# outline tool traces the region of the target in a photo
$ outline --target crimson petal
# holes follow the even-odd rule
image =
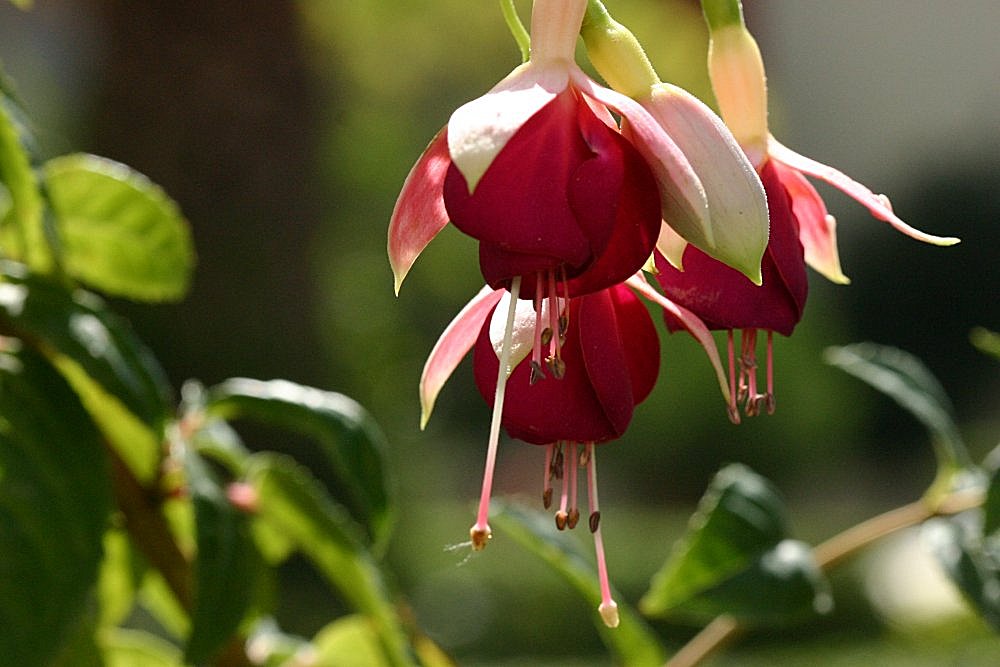
[[[668,298],[696,313],[711,329],[733,329],[752,328],[770,330],[789,336],[801,318],[808,291],[803,248],[799,238],[799,226],[792,209],[792,203],[773,166],[768,161],[761,170],[760,175],[766,192],[770,219],[770,237],[762,263],[762,286],[755,286],[740,273],[689,245],[683,254],[684,271],[679,271],[661,257],[657,256],[658,280]],[[683,328],[668,315],[665,320],[672,331]]]
[[[493,161],[477,185],[474,193],[470,195],[465,179],[453,164],[448,172],[444,184],[444,201],[454,225],[486,246],[493,245],[499,253],[521,253],[537,257],[539,265],[532,267],[534,271],[553,269],[562,263],[577,267],[588,260],[591,248],[580,229],[565,194],[578,164],[590,156],[590,151],[580,135],[576,121],[576,93],[567,88],[523,124]],[[499,272],[492,268],[483,275],[489,285],[496,287],[504,286],[517,273]]]
[[[566,374],[562,379],[547,378],[530,384],[531,371],[527,358],[516,367],[508,380],[502,423],[510,436],[535,444],[548,444],[556,441],[601,442],[619,437],[628,426],[635,404],[649,393],[655,381],[659,363],[659,346],[654,327],[645,308],[626,287],[621,286],[570,300],[569,327],[561,352]],[[474,367],[477,386],[484,397],[491,402],[495,391],[498,361],[489,338],[488,324],[483,327],[474,350]]]

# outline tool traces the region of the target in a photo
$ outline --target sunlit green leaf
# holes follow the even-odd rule
[[[247,481],[257,488],[259,495],[258,521],[267,522],[294,542],[354,610],[364,614],[372,620],[389,664],[402,665],[411,661],[404,632],[389,595],[383,575],[356,532],[355,524],[340,507],[333,502],[320,483],[306,470],[287,457],[259,454],[252,459],[247,472]]]
[[[133,605],[138,587],[141,580],[141,572],[135,561],[127,534],[118,528],[107,531],[104,537],[104,558],[101,565],[97,591],[99,605],[98,616],[98,626],[109,627],[117,625],[127,616]]]
[[[550,516],[513,505],[494,502],[491,508],[491,523],[515,540],[527,550],[544,560],[576,589],[591,607],[594,623],[604,642],[620,664],[640,667],[644,665],[663,665],[666,653],[652,631],[635,611],[618,596],[617,600],[620,622],[617,628],[606,627],[597,610],[602,598],[595,568],[583,554],[578,542],[566,533],[555,530]]]
[[[74,154],[55,158],[44,164],[43,172],[51,203],[57,222],[65,272],[104,292],[139,300],[153,301],[176,300],[186,295],[194,262],[194,253],[189,229],[175,202],[146,178],[123,164],[88,154]]]
[[[146,632],[117,628],[106,630],[102,635],[102,648],[106,667],[180,667],[184,664],[180,649],[160,638]]]
[[[749,623],[779,623],[813,612],[824,613],[833,606],[827,584],[806,545],[787,539],[787,520],[785,507],[777,491],[767,480],[742,465],[729,465],[717,474],[689,522],[687,531],[672,555],[653,579],[650,589],[639,604],[643,612],[655,616],[680,616],[704,619],[728,612]]]
[[[370,620],[364,616],[354,615],[338,619],[320,630],[313,640],[320,664],[336,665],[340,667],[385,667],[389,664],[382,653],[377,635]]]
[[[208,390],[206,404],[208,415],[231,419],[244,418],[279,427],[314,438],[321,448],[337,477],[338,487],[346,493],[345,501],[375,542],[375,550],[380,552],[392,529],[393,511],[383,453],[385,447],[384,436],[368,412],[355,401],[341,394],[323,391],[281,380],[267,382],[238,378],[229,380]]]
[[[17,353],[15,342],[6,338],[0,357],[0,556],[0,653],[5,664],[18,665],[43,664],[53,657],[74,630],[97,577],[106,522],[111,507],[109,466],[96,429],[68,384],[43,358],[26,348]]]
[[[251,606],[260,559],[250,534],[248,516],[233,506],[205,463],[194,451],[185,453],[185,469],[195,513],[197,544],[197,552],[194,567],[194,606],[191,616],[192,626],[185,652],[185,660],[195,664],[206,663],[234,633]]]
[[[51,268],[51,255],[44,236],[43,223],[43,203],[38,181],[32,166],[32,157],[34,142],[21,109],[13,98],[5,76],[0,71],[0,181],[8,192],[9,208],[6,214],[0,221],[0,238],[3,242],[0,253],[5,256],[23,261],[38,271],[45,272]]]
[[[0,261],[0,329],[13,333],[44,352],[68,379],[102,429],[141,482],[150,481],[159,460],[162,429],[170,409],[169,388],[163,372],[147,349],[132,332],[127,323],[106,309],[102,301],[94,295],[80,290],[68,291],[53,282],[27,274],[22,265]]]

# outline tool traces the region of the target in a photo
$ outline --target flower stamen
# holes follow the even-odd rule
[[[766,380],[767,384],[766,403],[766,409],[768,414],[774,414],[776,407],[776,399],[774,389],[773,347],[773,332],[769,330],[767,334],[766,367]]]
[[[730,421],[734,424],[739,424],[741,420],[739,410],[737,404],[737,373],[735,365],[734,333],[731,329],[727,331],[727,347],[728,359],[729,381],[729,403],[727,407],[727,411]]]
[[[567,527],[571,529],[575,528],[579,520],[580,513],[577,504],[577,483],[579,467],[577,453],[577,443],[574,442],[569,444],[569,450],[568,457],[571,462],[571,466],[569,470],[569,501],[568,508]]]
[[[551,506],[553,491],[551,482],[553,475],[553,459],[556,443],[546,446],[546,451],[543,481],[543,492],[542,496],[543,502],[543,507],[548,510]]]

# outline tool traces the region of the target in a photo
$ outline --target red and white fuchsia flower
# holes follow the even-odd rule
[[[669,330],[687,329],[707,352],[734,423],[740,420],[740,400],[747,415],[774,408],[772,332],[790,335],[802,316],[808,288],[805,264],[810,264],[835,281],[845,282],[837,256],[833,219],[803,174],[818,176],[845,190],[895,227],[921,240],[942,244],[956,241],[918,233],[893,215],[887,201],[832,169],[800,157],[769,138],[766,122],[766,94],[759,52],[743,26],[739,0],[704,0],[713,40],[710,68],[723,119],[685,90],[660,81],[634,36],[610,18],[598,0],[535,0],[532,10],[530,57],[487,93],[457,109],[408,174],[390,221],[387,246],[397,291],[419,254],[449,221],[478,242],[479,266],[486,284],[445,329],[427,359],[420,382],[421,428],[426,424],[440,390],[463,358],[471,351],[477,388],[493,408],[479,508],[470,535],[473,550],[483,549],[491,537],[488,514],[501,427],[513,438],[544,447],[543,505],[553,505],[555,480],[561,485],[555,521],[561,531],[579,521],[578,486],[587,484],[589,525],[594,538],[602,598],[599,611],[607,626],[618,625],[601,537],[596,482],[596,445],[620,438],[658,378],[660,347],[655,327],[639,294],[661,307]],[[582,34],[591,60],[611,88],[596,84],[573,61],[578,34]],[[758,388],[755,352],[758,330],[767,334],[766,382]],[[729,374],[724,369],[710,329],[728,330]],[[643,266],[656,273],[659,291],[645,279]],[[737,361],[733,331],[743,332]]]

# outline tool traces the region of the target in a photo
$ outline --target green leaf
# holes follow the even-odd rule
[[[0,261],[0,330],[11,332],[45,353],[69,381],[122,457],[141,481],[147,482],[153,477],[159,460],[163,426],[170,412],[170,391],[163,372],[147,349],[133,333],[126,322],[107,310],[99,297],[81,290],[69,291],[54,283],[27,273],[21,265]]]
[[[985,501],[983,505],[984,518],[983,523],[983,532],[987,535],[995,535],[1000,538],[1000,446],[987,458],[986,464],[990,472]]]
[[[941,385],[920,360],[905,351],[872,343],[860,343],[848,346],[828,348],[824,355],[827,362],[862,380],[893,399],[922,423],[930,432],[938,457],[940,477],[949,477],[958,469],[965,469],[971,466],[968,454],[952,415],[951,402]]]
[[[787,519],[785,507],[776,489],[765,479],[742,465],[729,465],[717,474],[689,522],[688,529],[672,555],[652,580],[650,589],[640,602],[640,607],[645,614],[664,617],[674,615],[703,619],[726,613],[735,615],[743,622],[773,624],[789,620],[808,612],[825,613],[833,606],[828,587],[807,546],[787,539]]]
[[[17,353],[10,348],[16,343],[6,338],[0,357],[0,555],[0,654],[7,665],[43,664],[55,655],[77,625],[97,578],[105,526],[111,507],[109,466],[96,429],[69,386],[43,358],[26,348]]]
[[[317,650],[318,664],[328,664],[340,667],[384,667],[388,665],[381,650],[377,634],[368,618],[358,615],[353,615],[337,619],[319,631],[313,641]]]
[[[323,391],[281,380],[267,382],[249,379],[235,378],[209,389],[206,398],[207,415],[233,420],[243,418],[283,428],[314,438],[329,462],[352,512],[366,528],[374,543],[376,552],[381,552],[390,534],[394,517],[391,502],[388,476],[384,461],[385,438],[368,412],[357,402],[341,394]]]
[[[974,346],[980,351],[991,356],[1000,362],[1000,333],[995,332],[982,327],[976,327],[970,333],[970,340]]]
[[[104,537],[104,558],[101,564],[97,590],[99,606],[98,625],[103,628],[118,625],[124,620],[132,608],[141,578],[141,572],[134,558],[127,533],[120,529],[112,529],[107,531]]]
[[[983,536],[981,518],[973,512],[946,519],[934,519],[924,524],[921,536],[939,561],[949,577],[972,606],[995,631],[1000,632],[1000,535]]]
[[[88,154],[74,154],[55,158],[44,164],[43,173],[51,204],[56,216],[65,271],[70,275],[104,292],[143,301],[179,300],[187,293],[194,263],[194,252],[189,229],[175,202],[144,176],[120,163]]]
[[[614,653],[617,663],[632,666],[663,665],[666,653],[654,634],[632,607],[617,598],[620,623],[617,628],[607,628],[597,610],[602,598],[595,568],[583,554],[578,541],[571,538],[567,533],[554,530],[550,515],[495,501],[491,505],[491,523],[518,542],[521,546],[546,562],[575,588],[591,607],[594,624],[608,649]]]
[[[9,192],[10,208],[0,222],[0,238],[3,242],[0,252],[3,256],[21,260],[41,272],[47,272],[53,266],[43,227],[43,202],[38,181],[32,166],[34,142],[22,111],[13,97],[5,75],[0,71],[0,181]]]
[[[833,602],[828,583],[816,563],[810,545],[787,538],[765,552],[746,569],[714,586],[703,593],[682,602],[670,610],[671,614],[690,618],[709,619],[724,613],[735,617],[748,624],[771,626],[780,625],[815,614],[825,614],[832,610]]]
[[[235,632],[251,607],[261,560],[251,536],[248,516],[233,506],[205,463],[194,451],[187,451],[184,457],[190,495],[194,505],[197,541],[197,552],[194,567],[194,606],[191,617],[191,631],[185,651],[185,660],[198,665],[207,662]]]
[[[246,481],[257,488],[259,495],[258,520],[270,524],[273,529],[284,534],[304,553],[351,607],[371,619],[378,634],[390,665],[404,665],[411,662],[405,634],[388,593],[382,573],[356,533],[355,524],[338,505],[333,502],[320,483],[306,470],[287,457],[257,453],[248,466]]]
[[[117,628],[106,630],[102,635],[102,645],[105,667],[179,667],[183,664],[181,652],[177,647],[147,632]]]

